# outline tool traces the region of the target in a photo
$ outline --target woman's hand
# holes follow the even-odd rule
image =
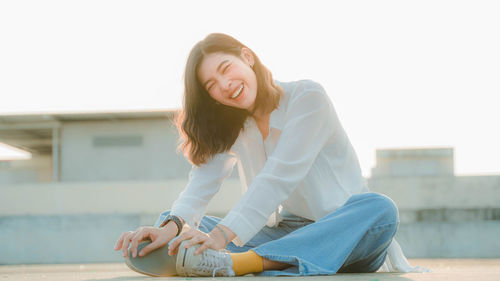
[[[142,241],[150,239],[152,242],[142,249],[138,256],[145,256],[150,252],[158,248],[165,246],[177,233],[177,227],[174,222],[169,222],[166,226],[162,228],[152,227],[139,227],[137,230],[133,231],[124,232],[118,239],[114,249],[118,250],[122,249],[123,257],[127,257],[129,244],[131,244],[131,249],[133,258],[137,257],[137,250],[138,244]]]
[[[182,232],[169,246],[169,255],[176,254],[178,253],[178,246],[185,240],[190,240],[185,246],[185,248],[189,248],[196,244],[203,244],[193,253],[196,255],[202,253],[205,249],[210,248],[216,250],[224,249],[226,245],[225,244],[225,240],[221,232],[215,232],[219,234],[215,234],[213,230],[210,234],[208,234],[203,232],[196,229],[191,228],[187,225],[185,225]]]

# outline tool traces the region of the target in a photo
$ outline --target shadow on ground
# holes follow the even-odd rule
[[[358,273],[349,273],[345,274],[328,275],[312,276],[279,276],[282,278],[290,278],[302,280],[302,279],[313,280],[337,280],[360,281],[410,281],[414,280],[403,276],[403,273],[366,273],[362,274]],[[82,280],[85,281],[114,281],[137,280],[202,280],[206,279],[215,280],[211,277],[182,277],[178,276],[166,277],[133,276],[132,276],[124,276],[120,277],[93,279]],[[229,278],[233,280],[252,278],[252,280],[272,280],[277,277],[263,277],[247,275],[247,276]],[[223,279],[228,280],[227,277],[216,277]]]

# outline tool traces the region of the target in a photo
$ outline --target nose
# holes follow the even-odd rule
[[[226,78],[221,78],[220,82],[221,86],[224,91],[227,91],[231,89],[232,83],[230,79]]]

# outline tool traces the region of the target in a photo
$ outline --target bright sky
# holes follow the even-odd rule
[[[182,76],[187,55],[192,46],[210,32],[222,32],[232,35],[253,49],[278,80],[312,79],[322,84],[329,94],[358,155],[365,177],[375,164],[375,148],[437,147],[455,147],[455,170],[457,174],[500,174],[500,98],[500,2],[496,1],[249,1],[24,1],[0,1],[0,114],[13,114],[33,112],[49,112],[139,110],[177,108],[181,106]]]

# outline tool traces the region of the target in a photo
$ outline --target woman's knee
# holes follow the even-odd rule
[[[385,195],[379,193],[371,192],[368,196],[370,202],[377,213],[390,223],[399,221],[398,209],[395,203],[392,199]]]

